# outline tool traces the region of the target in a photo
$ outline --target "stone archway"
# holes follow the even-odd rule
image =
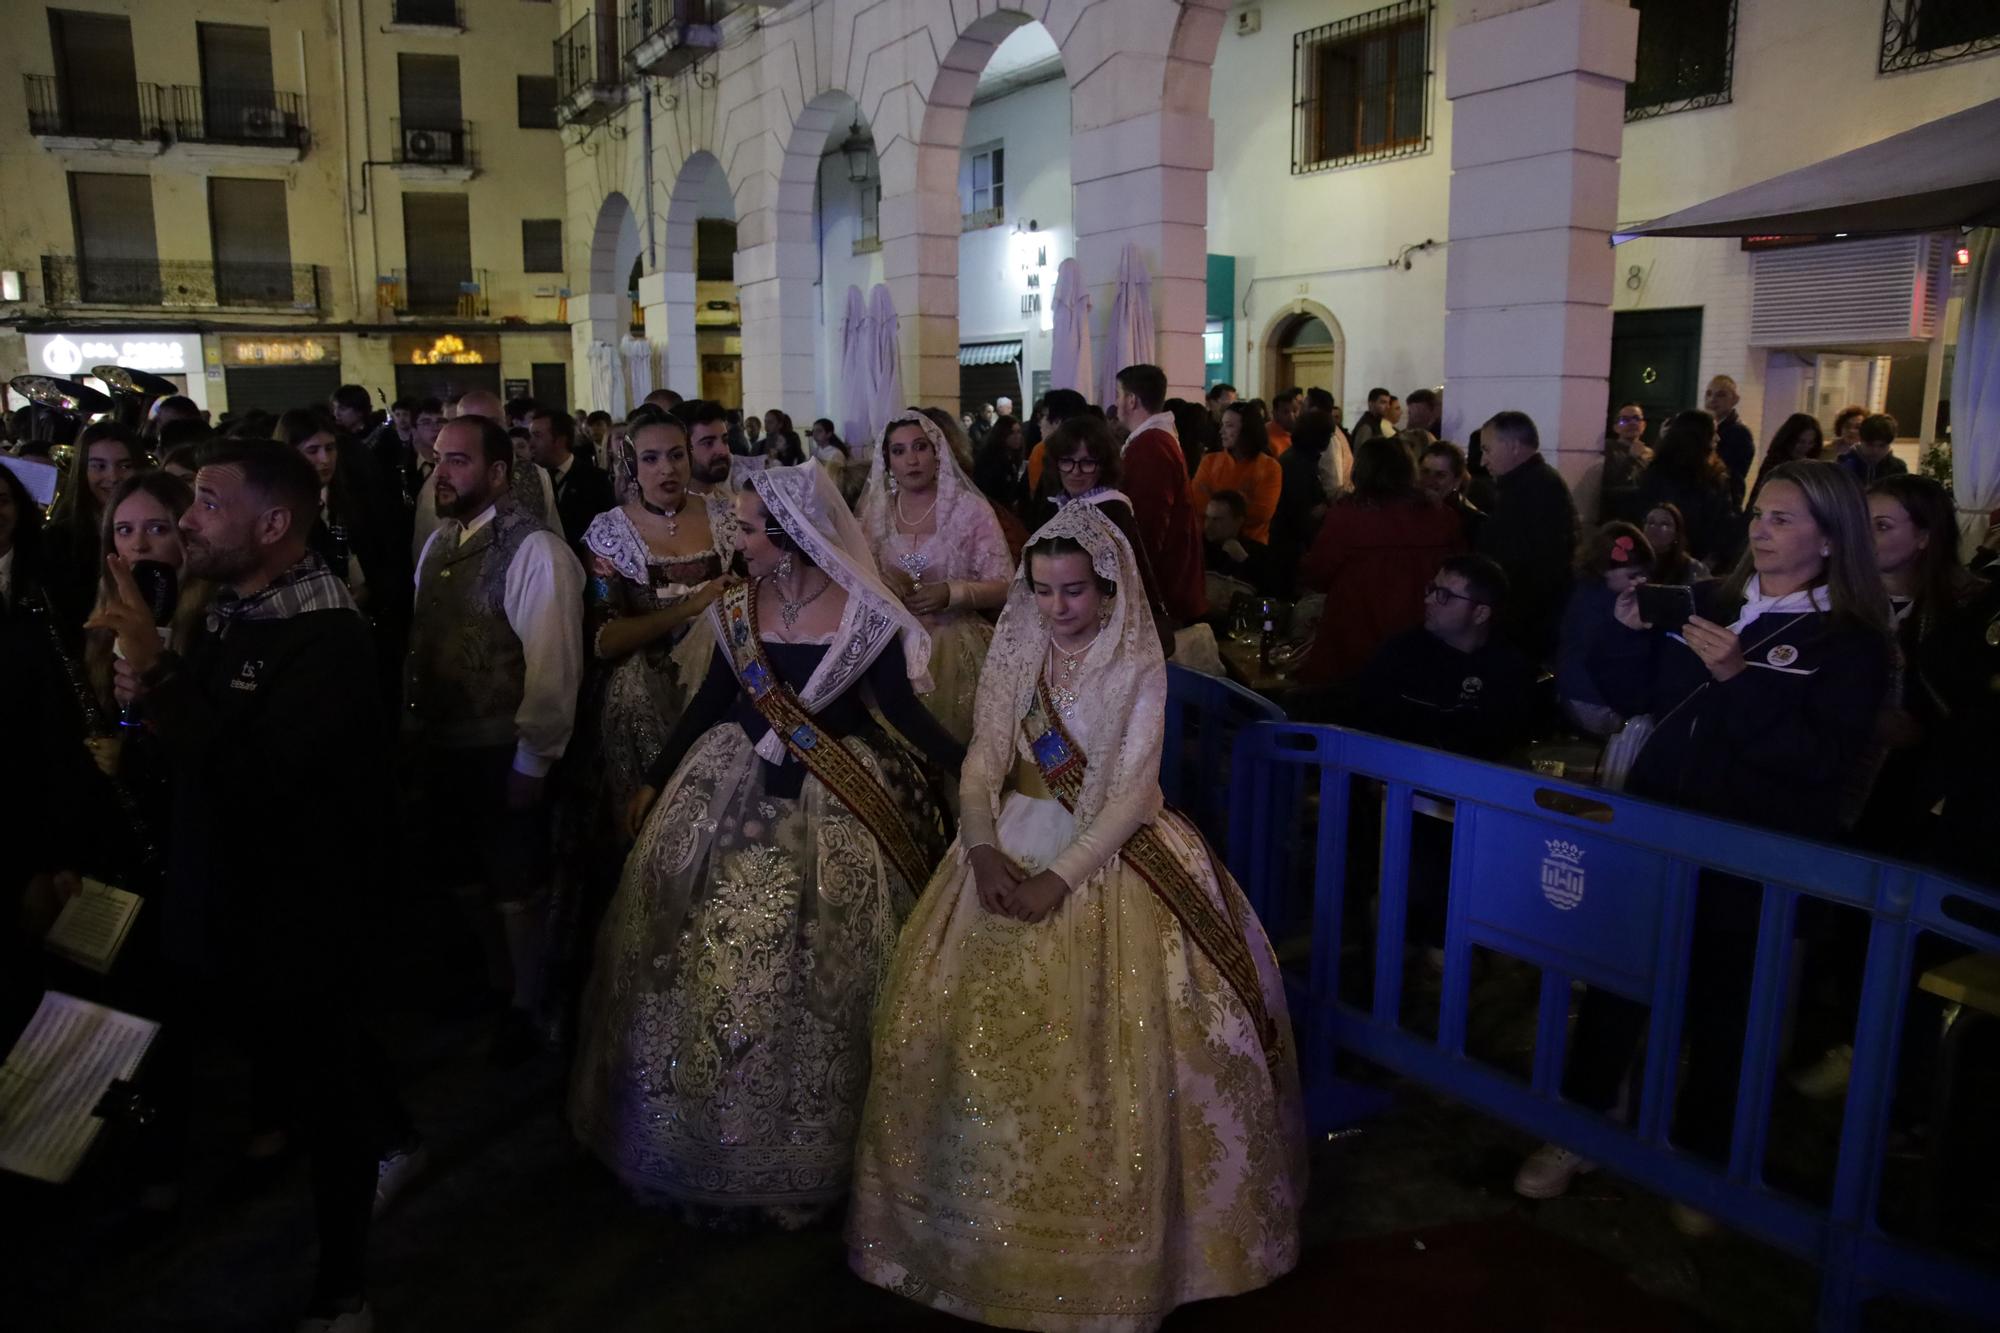
[[[602,342],[616,349],[629,332],[631,313],[628,276],[640,260],[643,243],[635,212],[625,194],[613,191],[605,196],[592,227],[584,272],[588,286],[571,310],[573,354],[578,386],[589,385],[588,392],[579,391],[578,399],[600,409],[609,407],[593,369],[592,345]]]
[[[1339,322],[1324,304],[1298,297],[1282,306],[1268,321],[1257,346],[1258,394],[1268,399],[1284,388],[1324,387],[1332,394],[1336,402],[1345,407],[1344,383],[1347,342]],[[1303,369],[1311,373],[1304,379],[1298,375]]]
[[[702,149],[688,155],[679,168],[672,187],[664,225],[660,301],[665,311],[665,384],[689,398],[704,396],[704,379],[697,318],[699,304],[698,243],[702,220],[735,221],[737,216],[731,185],[718,157]],[[720,360],[740,362],[741,356],[718,350],[718,377],[724,382],[740,386],[730,397],[740,399],[750,386],[742,384],[740,370],[721,367]],[[747,314],[739,313],[738,318],[748,325]]]

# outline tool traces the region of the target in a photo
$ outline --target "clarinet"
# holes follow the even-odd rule
[[[79,662],[66,649],[43,590],[33,588],[23,597],[22,609],[40,620],[46,632],[51,650],[63,667],[88,733],[92,735],[107,735],[113,732]],[[139,867],[151,871],[162,866],[163,856],[150,824],[128,784],[117,773],[106,773],[106,777],[137,845]]]

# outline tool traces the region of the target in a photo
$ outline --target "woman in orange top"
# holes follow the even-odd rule
[[[1234,490],[1244,497],[1247,510],[1242,535],[1258,542],[1269,543],[1270,527],[1282,491],[1282,472],[1270,449],[1263,413],[1253,402],[1238,401],[1225,408],[1221,423],[1221,450],[1204,456],[1191,483],[1197,508],[1204,508],[1215,494]]]

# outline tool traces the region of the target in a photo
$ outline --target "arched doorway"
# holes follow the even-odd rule
[[[667,310],[666,384],[686,396],[707,398],[732,406],[741,405],[742,323],[734,278],[736,210],[730,184],[720,161],[710,152],[699,151],[689,155],[677,175],[666,216],[663,272]]]
[[[1268,398],[1287,388],[1321,388],[1331,393],[1339,404],[1343,393],[1345,344],[1333,314],[1314,302],[1298,301],[1274,319],[1264,338],[1263,395]]]

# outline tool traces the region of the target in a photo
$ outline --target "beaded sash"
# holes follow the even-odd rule
[[[719,605],[726,632],[722,640],[733,670],[754,706],[786,748],[873,834],[885,857],[914,891],[922,891],[932,873],[902,815],[881,782],[839,739],[824,733],[790,688],[769,665],[757,628],[755,580],[737,584],[724,593]]]
[[[1199,830],[1189,823],[1185,826],[1201,844],[1215,869],[1222,902],[1219,907],[1151,824],[1142,825],[1128,840],[1118,854],[1146,881],[1238,996],[1248,1011],[1266,1053],[1277,1050],[1279,1038],[1268,1012],[1259,975],[1222,877],[1224,873]],[[1035,697],[1022,721],[1022,729],[1047,788],[1073,815],[1082,790],[1087,757],[1060,721],[1045,679],[1038,678]],[[1162,817],[1181,818],[1170,810]]]

